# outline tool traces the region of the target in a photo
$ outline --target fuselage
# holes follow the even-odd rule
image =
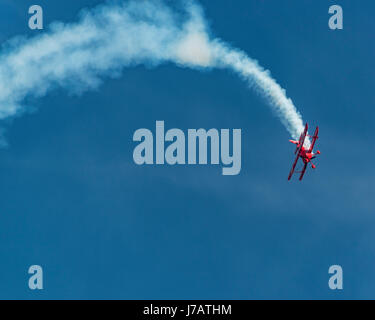
[[[299,153],[299,155],[302,159],[304,163],[308,163],[313,159],[315,158],[315,154],[311,152],[307,152],[308,150],[307,151],[303,145]],[[297,149],[299,146],[299,141],[291,140],[290,141],[290,142],[297,145]]]
[[[300,156],[302,159],[304,163],[308,163],[313,159],[315,158],[315,155],[312,153],[307,152],[305,148],[304,149],[303,145],[300,151]]]

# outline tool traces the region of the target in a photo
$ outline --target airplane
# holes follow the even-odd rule
[[[316,141],[318,138],[318,133],[319,129],[317,126],[313,136],[312,136],[312,141],[310,146],[308,150],[305,148],[304,144],[306,136],[311,136],[307,134],[308,129],[308,125],[306,122],[305,128],[298,141],[292,140],[288,140],[292,143],[297,145],[295,151],[296,157],[291,170],[287,179],[290,180],[295,170],[295,168],[299,158],[301,158],[304,164],[302,171],[299,171],[300,175],[299,180],[301,181],[305,173],[308,164],[310,163],[312,168],[314,169],[317,167],[310,161],[317,157],[315,156],[321,153],[319,150],[315,153],[313,153],[313,149]]]

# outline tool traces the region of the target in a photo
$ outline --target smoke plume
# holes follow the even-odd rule
[[[141,64],[154,65],[171,62],[183,67],[190,67],[198,70],[208,68],[225,68],[233,70],[253,87],[262,95],[294,139],[298,138],[303,129],[303,121],[292,101],[287,97],[285,92],[271,76],[269,72],[265,70],[243,52],[230,46],[220,39],[211,37],[200,6],[191,1],[184,1],[184,10],[171,9],[160,1],[138,1],[107,3],[81,13],[78,22],[66,24],[58,22],[51,24],[47,32],[33,38],[17,38],[7,42],[0,51],[0,120],[16,117],[29,109],[25,103],[26,99],[42,97],[55,87],[61,87],[74,92],[81,92],[98,87],[104,78],[119,76],[124,68]]]

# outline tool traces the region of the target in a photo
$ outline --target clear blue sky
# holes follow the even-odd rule
[[[264,102],[232,73],[224,71],[200,72],[168,65],[152,68],[139,67],[126,69],[119,79],[106,80],[99,89],[75,97],[62,90],[55,90],[35,102],[38,111],[3,124],[7,129],[8,148],[0,150],[0,298],[43,299],[247,299],[277,298],[320,299],[375,298],[375,269],[374,146],[374,110],[375,2],[367,0],[356,1],[274,0],[215,1],[201,0],[202,5],[215,35],[242,49],[268,69],[283,87],[311,126],[319,125],[321,134],[317,145],[322,153],[315,172],[308,171],[302,183],[286,180],[293,158],[293,147],[288,141],[289,135]],[[142,127],[153,128],[156,120],[165,120],[166,128],[242,128],[242,170],[239,176],[222,176],[218,166],[136,166],[132,160],[134,130]],[[15,36],[40,32],[27,29],[28,9],[36,1],[22,0],[3,0],[0,5],[0,42]],[[44,9],[46,26],[53,21],[75,21],[80,9],[103,2],[90,0],[40,1]],[[328,6],[339,3],[344,8],[344,31],[331,31],[328,27]],[[334,264],[342,265],[344,272],[344,291],[334,292],[328,289],[328,267]],[[27,269],[34,263],[44,268],[44,291],[29,291]]]

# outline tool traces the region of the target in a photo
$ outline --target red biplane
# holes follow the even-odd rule
[[[301,158],[303,162],[304,166],[303,165],[302,171],[299,171],[300,175],[299,180],[303,180],[302,179],[304,175],[308,164],[311,163],[312,168],[314,169],[317,167],[313,164],[312,164],[311,160],[315,158],[320,153],[319,149],[316,153],[313,153],[313,149],[316,141],[318,138],[318,128],[317,126],[314,135],[312,136],[312,141],[310,146],[307,150],[304,145],[305,140],[306,136],[307,136],[311,137],[307,133],[308,129],[308,125],[306,122],[305,128],[298,141],[292,140],[288,140],[297,146],[295,151],[296,157],[291,170],[288,177],[288,180],[290,180],[295,170],[295,168],[299,158]]]

